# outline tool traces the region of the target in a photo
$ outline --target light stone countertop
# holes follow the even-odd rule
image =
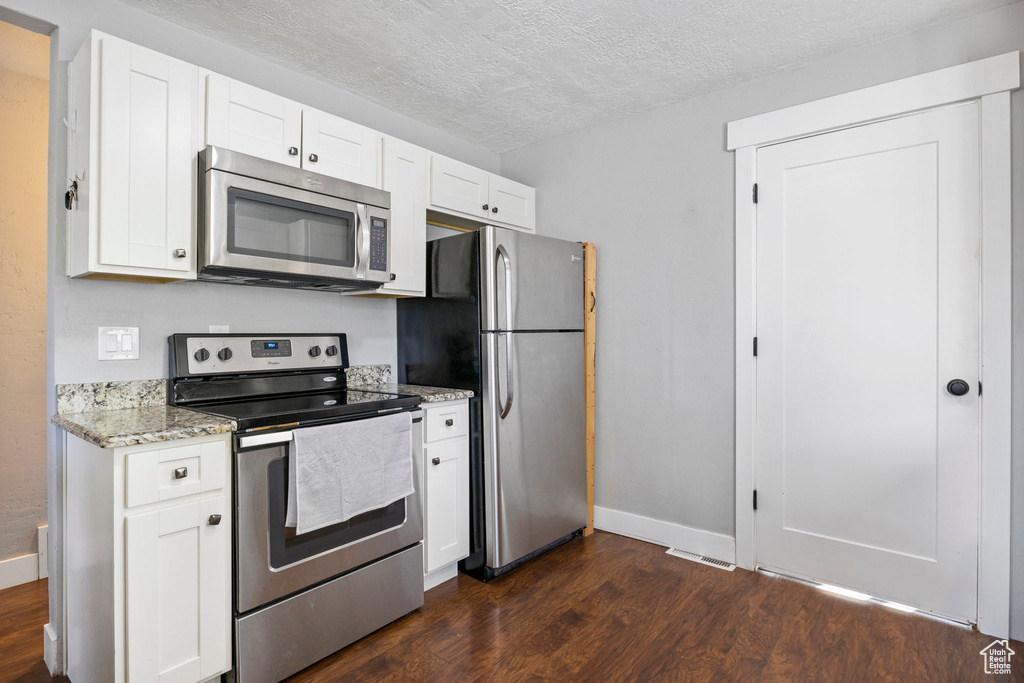
[[[419,396],[423,404],[435,403],[472,398],[475,394],[470,390],[392,383],[388,382],[379,384],[353,386],[349,386],[348,390],[388,391],[394,393]]]
[[[56,414],[50,419],[53,424],[90,443],[103,448],[114,448],[182,439],[199,436],[232,432],[237,427],[234,421],[172,406],[162,405],[110,410],[97,410],[79,413]]]

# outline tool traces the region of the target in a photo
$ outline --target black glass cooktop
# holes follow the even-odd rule
[[[229,402],[197,406],[189,404],[190,409],[235,420],[239,431],[277,426],[294,426],[370,414],[399,409],[407,409],[420,405],[419,396],[357,390],[348,390],[311,394]]]

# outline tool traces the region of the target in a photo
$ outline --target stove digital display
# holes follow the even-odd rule
[[[254,358],[289,357],[292,355],[291,342],[288,340],[251,340],[251,356]]]

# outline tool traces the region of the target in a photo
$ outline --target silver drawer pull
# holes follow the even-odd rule
[[[448,427],[452,427],[454,424],[454,420],[452,419],[448,419],[445,421],[445,425]]]
[[[188,471],[187,467],[179,467],[174,470],[174,479],[182,479],[188,477]]]
[[[432,460],[432,464],[436,466],[440,464],[440,458],[438,457],[434,457]]]
[[[211,514],[208,521],[209,525],[215,526],[220,524],[222,519],[222,514]]]

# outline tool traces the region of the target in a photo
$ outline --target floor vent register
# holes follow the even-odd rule
[[[666,550],[666,554],[696,562],[728,571],[733,571],[735,568],[735,564],[724,561],[673,548]]]

